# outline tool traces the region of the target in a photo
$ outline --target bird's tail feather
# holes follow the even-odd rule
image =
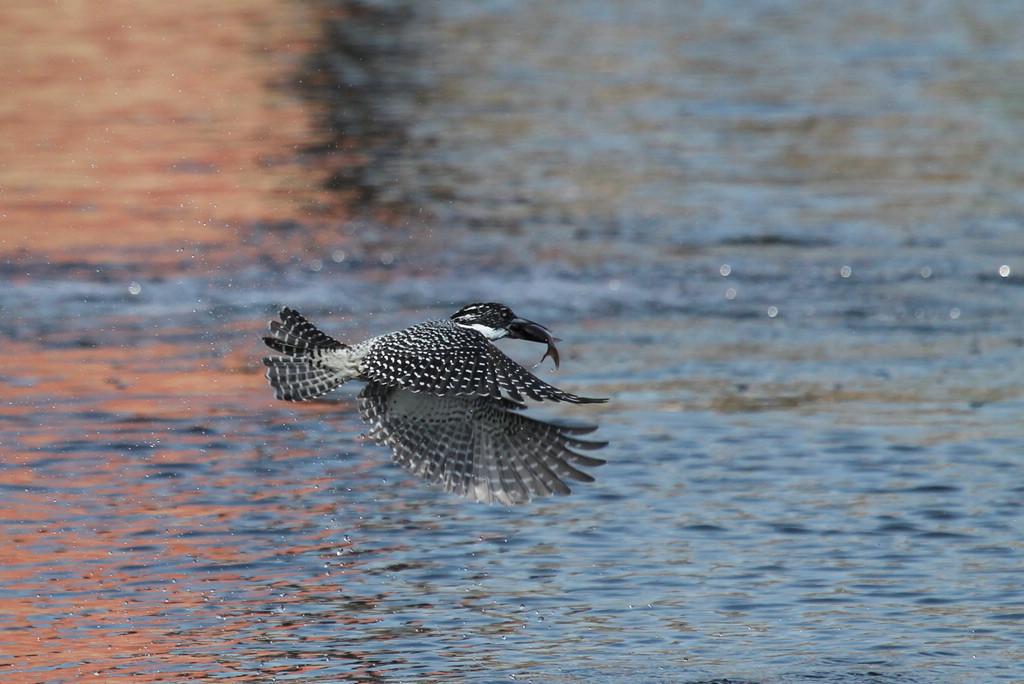
[[[281,321],[271,321],[269,334],[262,337],[267,346],[287,356],[267,356],[262,360],[267,367],[266,376],[274,389],[276,398],[291,401],[300,401],[312,399],[328,392],[341,385],[347,378],[337,370],[321,363],[325,354],[342,349],[346,346],[322,332],[297,312],[285,307],[280,314]]]
[[[296,311],[286,307],[280,313],[281,321],[271,321],[269,325],[270,333],[262,339],[272,349],[291,356],[299,356],[306,355],[316,350],[333,350],[342,348],[346,346],[321,331]]]

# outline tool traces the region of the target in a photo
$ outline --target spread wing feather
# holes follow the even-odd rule
[[[518,412],[524,405],[510,399],[476,395],[449,394],[439,396],[370,381],[358,396],[360,416],[371,426],[368,435],[378,443],[391,448],[394,461],[422,478],[441,485],[445,490],[476,501],[512,504],[525,502],[535,497],[570,493],[564,480],[593,481],[592,477],[578,468],[600,466],[605,461],[574,452],[605,447],[606,442],[586,440],[579,437],[595,430],[596,426],[562,425],[529,418]]]

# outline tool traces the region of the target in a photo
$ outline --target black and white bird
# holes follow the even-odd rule
[[[556,369],[560,363],[554,339],[545,327],[515,315],[509,307],[494,302],[468,305],[446,319],[432,320],[355,344],[344,344],[323,333],[292,308],[283,308],[279,321],[271,321],[264,343],[281,354],[265,357],[266,375],[279,400],[300,401],[316,398],[355,378],[367,382],[357,399],[361,419],[370,425],[369,437],[392,450],[393,460],[413,473],[468,499],[487,503],[518,504],[541,496],[570,493],[564,480],[593,481],[592,477],[578,468],[600,466],[604,461],[577,452],[602,448],[607,442],[580,439],[597,426],[547,422],[522,415],[526,400],[565,402],[577,404],[600,403],[608,399],[580,397],[546,383],[499,350],[491,341],[506,337],[544,343]]]

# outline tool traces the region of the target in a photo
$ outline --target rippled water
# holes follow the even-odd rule
[[[240,251],[196,246],[159,271],[139,252],[70,265],[24,255],[3,264],[0,468],[5,513],[0,616],[0,674],[27,681],[109,678],[323,681],[1024,682],[1024,486],[1019,475],[1024,455],[1022,158],[1016,144],[1024,135],[1024,11],[1011,3],[700,3],[454,2],[428,7],[380,3],[336,21],[336,44],[316,60],[342,82],[337,118],[361,137],[366,164],[333,181],[359,185],[366,206],[391,220],[362,219],[313,237],[302,223],[255,227]],[[275,403],[261,376],[259,333],[280,304],[295,306],[341,338],[355,340],[490,299],[502,300],[562,337],[563,369],[538,373],[572,392],[613,397],[607,406],[546,408],[547,414],[600,423],[608,463],[569,496],[511,509],[463,503],[409,477],[362,435],[350,389],[325,404]],[[512,341],[503,347],[526,364],[537,362],[535,348]]]

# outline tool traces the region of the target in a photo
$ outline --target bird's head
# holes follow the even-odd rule
[[[547,344],[547,350],[542,360],[550,355],[557,369],[559,365],[559,355],[554,343],[558,341],[544,326],[529,320],[519,317],[508,307],[499,303],[476,303],[464,307],[451,316],[451,320],[459,326],[475,330],[489,340],[495,340],[505,337],[520,339]]]

